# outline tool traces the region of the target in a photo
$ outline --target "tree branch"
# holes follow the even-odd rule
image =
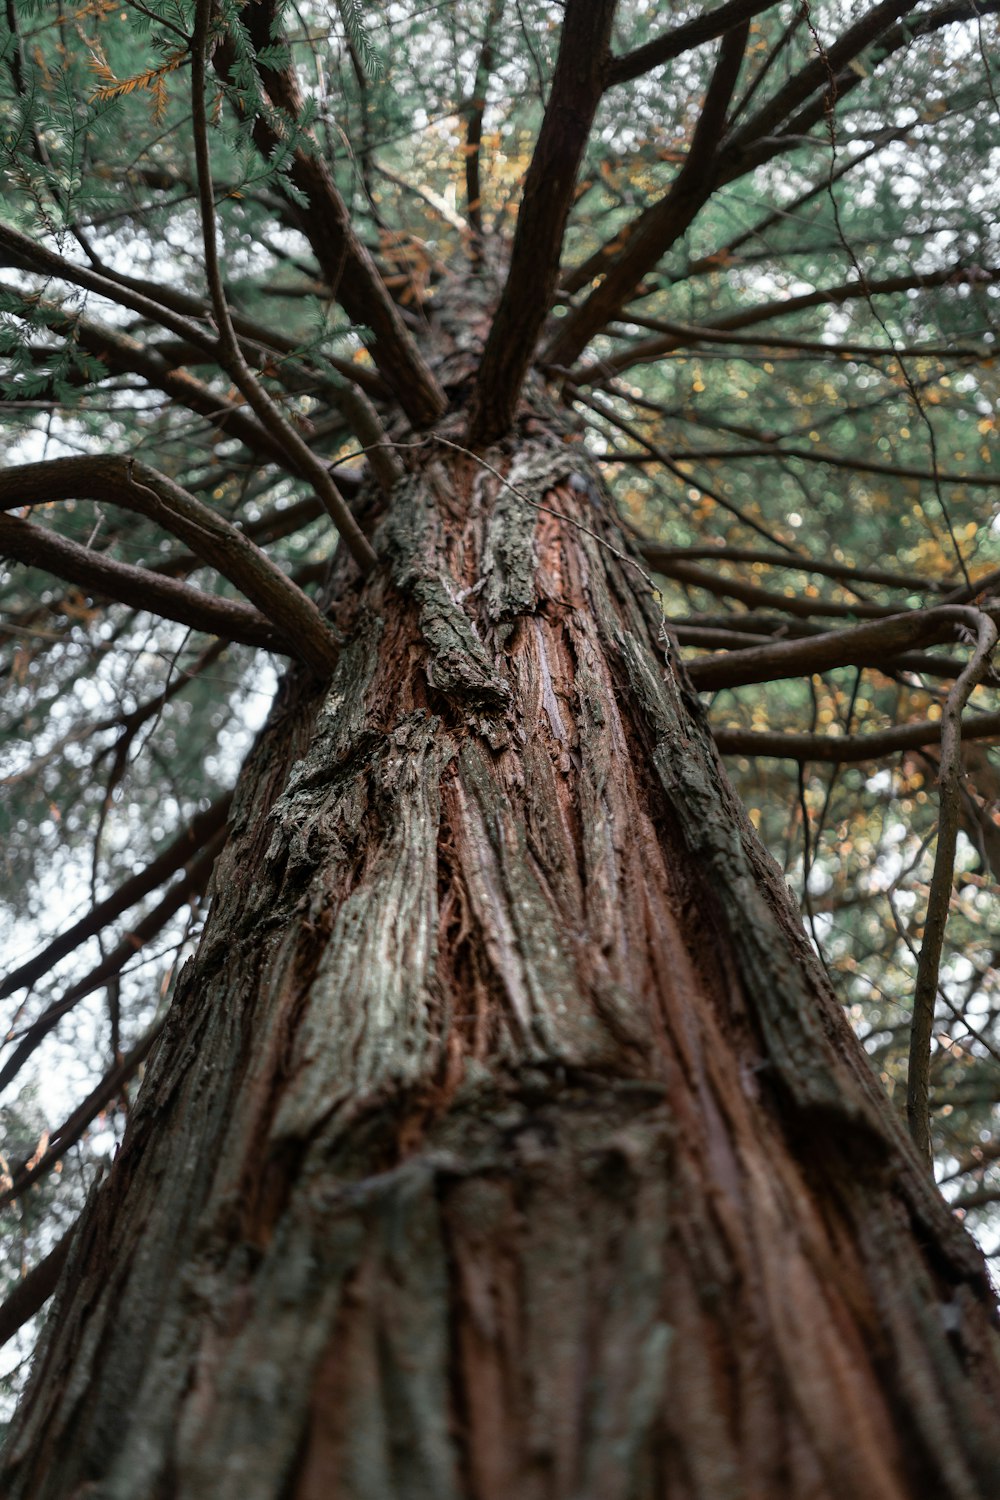
[[[216,596],[180,581],[131,564],[120,562],[28,521],[0,514],[0,556],[46,571],[87,591],[92,597],[112,600],[139,610],[146,610],[201,632],[300,659],[299,647],[294,637],[288,638],[252,605]]]
[[[114,892],[97,904],[80,920],[62,932],[33,957],[8,973],[0,983],[0,999],[5,999],[19,989],[32,986],[63,958],[157,888],[180,868],[199,855],[206,844],[225,826],[232,802],[232,792],[227,792],[194,817],[180,833],[141,871],[125,880]]]
[[[708,691],[811,674],[845,666],[880,666],[903,651],[948,640],[953,635],[955,622],[954,606],[941,606],[904,612],[847,629],[816,634],[803,639],[781,641],[765,646],[757,646],[723,657],[703,658],[686,662],[687,671],[698,691]],[[1000,606],[989,608],[989,617],[1000,616]]]
[[[651,41],[628,53],[612,58],[606,70],[606,88],[630,81],[673,59],[722,35],[736,25],[753,17],[772,5],[774,0],[728,0],[725,4],[670,29]]]
[[[835,75],[889,29],[896,20],[916,8],[917,0],[882,0],[881,4],[873,7],[825,49],[825,55],[814,57],[778,89],[736,135],[728,145],[725,154],[727,159],[740,166],[736,170],[742,173],[741,155],[749,144],[773,135],[782,122],[812,94],[829,89],[831,72]]]
[[[138,374],[149,388],[161,390],[176,404],[205,418],[225,437],[239,439],[252,454],[263,460],[275,463],[289,472],[298,473],[285,447],[277,442],[242,404],[216,391],[188,371],[178,368],[181,358],[191,359],[199,347],[186,342],[178,349],[166,349],[172,358],[120,331],[91,319],[73,317],[61,309],[43,304],[38,307],[38,315],[50,330],[66,334],[77,341],[81,348],[103,364],[110,374]]]
[[[192,95],[194,140],[207,281],[218,328],[222,363],[265,428],[292,458],[299,472],[309,480],[363,574],[376,567],[376,555],[357,524],[324,463],[315,456],[248,367],[232,322],[219,266],[205,96],[206,84],[206,52],[213,0],[198,0],[192,46]]]
[[[777,438],[773,444],[752,448],[685,449],[673,454],[675,464],[763,458],[773,460],[781,458],[820,464],[860,473],[869,473],[924,482],[941,483],[974,488],[1000,488],[1000,474],[963,474],[922,469],[911,466],[882,463],[878,461],[844,457],[823,449],[795,449],[782,446],[782,438]],[[643,464],[655,461],[652,455],[625,452],[607,456],[609,462]]]
[[[567,0],[552,88],[526,178],[508,276],[480,364],[468,436],[470,447],[488,447],[509,430],[544,320],[548,314],[557,283],[560,254],[579,167],[603,88],[603,71],[617,0]]]
[[[108,501],[145,516],[185,542],[198,556],[232,582],[270,620],[285,640],[297,641],[297,653],[321,676],[328,675],[339,656],[335,635],[315,604],[244,534],[168,478],[143,463],[111,455],[48,460],[0,472],[0,511],[57,500],[84,498]]]
[[[182,906],[205,890],[216,859],[226,840],[227,830],[221,827],[207,842],[196,860],[192,861],[155,906],[127,931],[121,941],[93,968],[50,1005],[17,1036],[14,1049],[0,1070],[0,1090],[6,1088],[38,1046],[66,1014],[80,1001],[121,973],[128,961],[159,933]]]
[[[7,1343],[41,1308],[53,1294],[66,1261],[75,1228],[75,1223],[59,1240],[49,1253],[14,1285],[0,1307],[0,1347]]]
[[[997,357],[988,345],[977,346],[952,344],[913,345],[889,347],[877,345],[787,337],[745,335],[709,325],[693,325],[646,317],[625,311],[620,322],[655,331],[678,340],[677,349],[686,349],[701,343],[739,349],[743,347],[799,351],[821,358],[867,359],[893,359],[901,356],[914,358],[933,357],[944,359],[971,358],[989,362]]]
[[[834,736],[827,733],[788,733],[712,727],[713,737],[721,754],[788,759],[802,763],[813,762],[840,764],[876,761],[905,750],[922,748],[940,742],[942,726],[940,721],[925,720],[863,734]],[[962,737],[967,740],[992,739],[1000,737],[1000,711],[970,715],[962,721]]]
[[[824,121],[831,98],[840,103],[897,50],[948,25],[996,13],[1000,8],[1000,0],[961,0],[918,15],[907,14],[907,19],[884,30],[873,45],[866,67],[858,71],[847,64],[858,57],[857,49],[845,57],[836,43],[795,77],[804,81],[808,73],[813,85],[793,98],[793,78],[786,86],[786,103],[791,100],[791,109],[802,103],[799,113],[792,115],[780,132],[776,128],[781,119],[774,120],[772,106],[778,107],[778,94],[732,139],[726,153],[727,166],[719,181],[731,181],[800,143],[815,126]],[[870,18],[864,18],[857,24],[862,28]],[[817,98],[808,96],[820,89]]]
[[[813,307],[838,306],[853,300],[867,300],[871,295],[888,294],[951,284],[973,283],[992,284],[1000,277],[998,269],[977,267],[973,270],[958,264],[935,271],[899,275],[862,282],[855,280],[777,300],[741,308],[714,318],[702,325],[705,337],[738,330],[763,322],[786,318]],[[685,325],[685,334],[669,333],[633,344],[619,353],[606,356],[597,364],[585,366],[571,374],[575,384],[600,383],[636,365],[650,362],[686,346],[692,341],[696,325]]]
[[[962,712],[973,689],[987,667],[998,636],[996,621],[983,611],[961,606],[946,606],[952,615],[977,633],[977,645],[967,665],[949,693],[942,712],[939,781],[938,836],[915,984],[908,1067],[906,1105],[910,1133],[918,1150],[930,1161],[931,1145],[929,1113],[930,1052],[942,948],[950,903],[961,805],[962,766],[961,759]]]
[[[661,557],[656,569],[664,576],[685,584],[701,588],[719,597],[733,598],[753,608],[771,609],[800,618],[810,619],[817,615],[821,616],[857,619],[881,619],[898,611],[898,606],[857,601],[852,603],[777,593],[740,579],[732,579],[692,562]]]
[[[52,1143],[33,1165],[18,1172],[9,1187],[0,1193],[0,1210],[17,1200],[80,1140],[90,1123],[136,1073],[152,1048],[162,1028],[162,1022],[157,1022],[115,1068],[110,1071],[101,1082],[72,1114],[52,1137]]]
[[[292,213],[308,241],[331,290],[353,321],[372,330],[371,356],[415,428],[427,427],[445,410],[446,398],[404,324],[370,256],[351,224],[350,214],[335,185],[329,167],[311,146],[294,148],[289,177],[305,201],[304,206],[293,202]],[[258,74],[273,104],[287,118],[289,131],[296,131],[305,107],[294,68],[258,66]],[[279,8],[272,0],[250,0],[240,15],[258,52],[283,40],[278,24]],[[254,122],[254,139],[265,161],[283,144],[272,124],[259,115]],[[227,79],[232,49],[224,42],[214,53],[213,63],[220,76]],[[206,35],[200,47],[203,60]]]
[[[466,132],[465,157],[465,170],[467,215],[472,234],[472,259],[474,268],[481,266],[483,227],[481,204],[482,191],[480,165],[482,130],[488,86],[494,63],[494,36],[503,16],[504,0],[490,0],[483,40],[477,65]]]
[[[643,213],[632,227],[618,235],[625,245],[606,269],[602,280],[585,301],[562,319],[555,333],[539,363],[569,368],[593,336],[617,313],[644,276],[654,266],[690,224],[715,187],[713,164],[743,60],[750,24],[745,21],[726,34],[683,167],[663,197]]]
[[[215,337],[194,321],[175,314],[160,302],[129,287],[125,281],[108,274],[77,264],[50,250],[5,223],[0,222],[0,265],[59,280],[95,293],[190,342],[203,349],[208,359],[215,361],[218,356],[218,346]]]
[[[664,571],[664,565],[675,561],[709,559],[760,564],[833,578],[852,586],[856,583],[890,587],[907,592],[945,593],[952,586],[951,582],[925,578],[912,574],[900,574],[884,569],[858,567],[825,559],[792,555],[777,551],[767,551],[709,543],[685,547],[676,547],[639,537],[638,544],[641,554],[653,570]]]

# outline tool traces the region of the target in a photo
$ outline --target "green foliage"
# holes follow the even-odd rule
[[[361,0],[337,0],[339,12],[351,45],[355,50],[369,79],[381,78],[385,71],[383,62],[376,48],[373,44],[365,15],[365,8]]]

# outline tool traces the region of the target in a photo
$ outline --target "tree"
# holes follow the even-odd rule
[[[19,1013],[0,1078],[6,1084],[100,992],[114,1059],[50,1144],[12,1168],[3,1206],[16,1205],[145,1069],[114,1164],[11,1322],[62,1283],[5,1458],[11,1496],[721,1496],[988,1496],[997,1490],[1000,1375],[986,1267],[930,1178],[930,1088],[956,1059],[943,931],[968,804],[961,749],[998,734],[987,694],[997,615],[980,512],[988,488],[996,250],[988,203],[992,3],[795,7],[736,0],[670,18],[615,0],[409,9],[125,0],[64,15],[7,5],[10,208],[0,229],[10,417],[23,422],[17,459],[0,477],[0,546],[12,561],[9,677],[25,718],[53,706],[32,767],[49,824],[13,840],[7,876],[27,906],[47,848],[95,849],[90,910],[7,976],[5,994],[34,987],[95,936],[98,961]],[[907,1134],[849,1026],[779,872],[725,775],[701,694],[758,684],[754,728],[714,723],[723,750],[845,762],[897,750],[937,757],[937,828],[908,1029]],[[847,711],[836,748],[763,728],[802,676]],[[291,659],[232,793],[225,736],[269,653]],[[181,912],[208,889],[212,905],[163,1010],[129,962],[138,951],[190,946]],[[967,1045],[979,1091],[964,1115],[982,1125],[992,1014]],[[863,708],[906,710],[870,744],[850,730]],[[829,581],[765,588],[740,566]],[[959,1174],[991,1191],[983,1141]],[[72,694],[95,715],[85,728],[54,708]],[[234,707],[221,706],[213,674],[228,663]],[[967,842],[962,889],[986,885]],[[100,861],[110,847],[119,882],[102,895]],[[697,590],[742,607],[707,615]]]

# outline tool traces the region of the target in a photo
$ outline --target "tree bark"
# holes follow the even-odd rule
[[[429,440],[375,536],[385,566],[364,583],[341,561],[336,622],[347,642],[329,685],[293,670],[240,782],[201,948],[184,972],[119,1155],[73,1243],[57,1309],[7,1453],[6,1493],[16,1500],[197,1500],[673,1500],[982,1497],[1000,1493],[999,1367],[985,1267],[907,1141],[816,963],[784,884],[730,790],[694,696],[664,634],[658,603],[576,450],[534,418],[518,442],[480,462]]]

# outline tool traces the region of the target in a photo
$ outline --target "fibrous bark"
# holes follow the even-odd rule
[[[815,962],[784,886],[724,778],[697,702],[673,656],[654,596],[577,452],[535,420],[486,466],[428,440],[374,538],[384,565],[362,588],[342,561],[336,624],[347,642],[328,685],[291,675],[239,786],[206,934],[183,976],[121,1151],[73,1246],[59,1306],[7,1459],[11,1497],[418,1500],[644,1500],[665,1497],[983,1497],[1000,1488],[994,1409],[1000,1387],[990,1291],[978,1253],[953,1221],[890,1111]]]

